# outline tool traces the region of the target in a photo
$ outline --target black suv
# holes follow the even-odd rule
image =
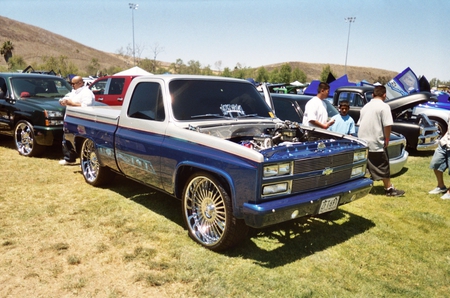
[[[15,146],[20,154],[26,156],[37,156],[41,154],[47,146],[51,146],[54,142],[62,140],[62,134],[65,108],[59,104],[59,99],[72,90],[71,85],[64,79],[54,75],[30,73],[0,73],[0,134],[9,135],[14,137]]]

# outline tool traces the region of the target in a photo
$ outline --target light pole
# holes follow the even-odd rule
[[[136,65],[135,54],[135,47],[134,30],[134,10],[137,10],[138,6],[138,4],[133,3],[129,3],[129,7],[132,11],[132,25],[133,43],[133,57],[134,65]]]
[[[345,63],[345,74],[347,74],[346,67],[347,69],[347,60],[349,44],[350,32],[351,27],[351,23],[355,22],[356,18],[357,17],[349,17],[345,18],[345,21],[349,23],[348,37],[347,44],[346,54]]]

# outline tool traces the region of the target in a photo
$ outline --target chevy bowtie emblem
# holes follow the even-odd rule
[[[321,150],[320,151],[325,149],[326,147],[325,143],[323,142],[319,142],[317,146],[317,150]]]
[[[327,176],[328,175],[332,174],[333,173],[333,169],[331,168],[325,168],[322,173],[322,174]]]

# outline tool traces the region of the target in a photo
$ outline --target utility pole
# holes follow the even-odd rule
[[[129,7],[132,11],[132,29],[133,47],[133,57],[134,65],[136,65],[135,52],[135,46],[134,29],[134,10],[137,10],[138,6],[138,4],[133,3],[129,3]]]
[[[345,63],[345,74],[347,74],[347,60],[349,44],[350,32],[351,27],[351,23],[355,22],[356,18],[357,17],[348,17],[344,19],[344,20],[349,23],[348,35],[347,44],[346,54]]]

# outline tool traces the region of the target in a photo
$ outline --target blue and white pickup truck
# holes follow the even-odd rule
[[[351,136],[343,136],[323,130],[300,126],[296,123],[284,122],[275,117],[270,106],[252,84],[244,80],[219,77],[162,75],[137,77],[132,81],[121,107],[67,107],[64,125],[65,137],[79,154],[82,172],[87,183],[96,186],[112,181],[115,172],[170,194],[182,201],[182,215],[190,236],[197,242],[211,250],[218,251],[232,247],[246,237],[248,227],[260,228],[306,216],[329,213],[342,205],[363,197],[370,192],[374,181],[365,177],[367,157],[367,146],[360,140]]]

